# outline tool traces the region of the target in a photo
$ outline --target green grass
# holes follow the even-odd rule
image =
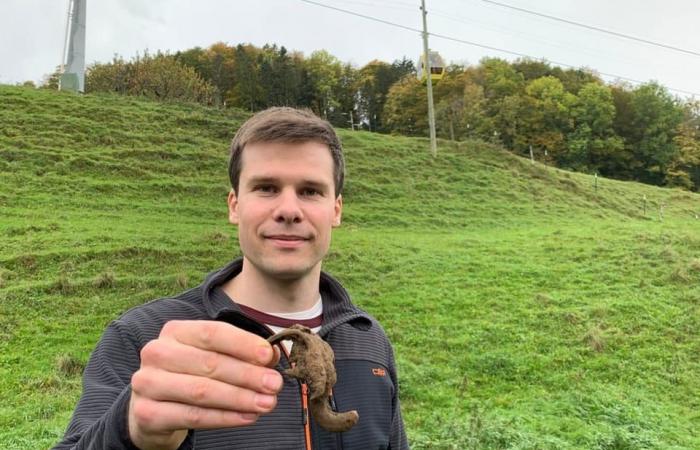
[[[483,142],[440,142],[438,158],[429,157],[427,140],[342,131],[348,166],[344,226],[337,230],[325,268],[342,279],[358,304],[379,318],[394,342],[400,374],[402,408],[413,449],[700,449],[700,282],[700,195],[599,178],[596,192],[593,177],[536,165]],[[106,324],[128,308],[199,283],[205,274],[238,255],[234,229],[227,222],[225,199],[228,189],[226,167],[228,141],[247,114],[113,96],[76,96],[4,86],[0,88],[0,441],[6,449],[47,449],[61,437],[80,392],[80,371]]]

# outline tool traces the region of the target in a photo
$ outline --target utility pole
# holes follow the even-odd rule
[[[424,68],[426,76],[427,84],[428,108],[428,114],[430,134],[430,139],[431,153],[434,158],[437,154],[434,107],[433,104],[433,99],[430,58],[428,42],[427,19],[426,20],[427,12],[425,6],[425,0],[421,0],[422,19],[423,25],[423,31],[422,35],[423,39]]]
[[[68,22],[70,26],[67,23],[62,64],[62,72],[59,79],[59,89],[84,93],[85,57],[86,0],[69,0],[68,5]]]
[[[72,13],[72,2],[73,1],[69,0],[68,5],[68,10],[67,14],[65,31],[64,36],[64,43],[61,54],[60,61],[61,61],[60,68],[60,74],[63,74],[65,70],[66,60],[66,53],[68,42],[68,38],[70,29],[70,25]]]

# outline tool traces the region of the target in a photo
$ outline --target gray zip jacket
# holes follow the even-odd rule
[[[348,450],[384,449],[401,450],[408,449],[398,396],[398,384],[392,348],[383,330],[376,320],[352,304],[347,293],[337,281],[323,272],[320,283],[323,306],[323,325],[318,334],[329,343],[335,352],[338,381],[333,390],[332,407],[338,411],[357,410],[360,417],[358,424],[346,433],[330,433],[318,427],[303,406],[301,384],[296,380],[286,376],[274,411],[261,417],[254,425],[227,429],[190,431],[179,449],[184,450],[264,449],[317,450],[341,449]],[[91,356],[83,375],[83,392],[62,441],[53,450],[138,450],[128,437],[127,410],[131,393],[130,379],[140,366],[140,351],[147,342],[157,338],[163,325],[170,320],[220,320],[265,337],[272,335],[269,329],[244,315],[223,291],[220,286],[241,271],[242,260],[238,259],[207,277],[204,283],[173,298],[164,298],[133,308],[109,325]],[[284,355],[277,369],[282,370],[289,366]]]

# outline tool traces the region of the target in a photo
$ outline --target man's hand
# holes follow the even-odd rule
[[[141,368],[132,376],[132,391],[128,415],[129,435],[134,444],[142,450],[166,450],[177,449],[186,437],[188,429],[208,429],[252,425],[260,415],[272,411],[276,405],[278,393],[283,383],[281,375],[273,368],[279,359],[279,351],[262,338],[226,323],[213,321],[171,321],[164,326],[158,338],[145,345],[141,352]]]

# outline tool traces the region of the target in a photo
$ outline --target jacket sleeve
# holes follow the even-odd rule
[[[90,358],[83,375],[83,392],[63,438],[52,450],[139,450],[129,439],[127,417],[131,391],[130,384],[131,376],[140,366],[140,345],[124,329],[124,324],[115,320],[106,330]],[[193,448],[191,432],[179,449],[188,450]]]
[[[408,443],[400,410],[399,400],[397,396],[395,400],[396,406],[392,420],[389,450],[408,450],[409,448]]]
[[[401,412],[399,396],[399,387],[393,351],[389,343],[390,365],[390,373],[396,388],[394,392],[394,397],[392,400],[393,412],[390,435],[389,448],[391,450],[408,450],[409,447]]]

